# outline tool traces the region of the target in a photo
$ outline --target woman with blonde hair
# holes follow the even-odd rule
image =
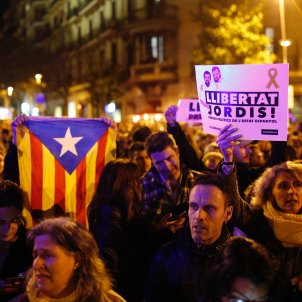
[[[255,181],[254,188],[254,195],[251,200],[253,207],[269,207],[274,206],[278,210],[286,213],[297,214],[301,214],[302,210],[302,205],[297,201],[292,200],[288,200],[284,203],[281,203],[280,196],[274,196],[278,188],[274,188],[274,185],[278,179],[281,180],[281,179],[285,181],[291,178],[295,179],[293,186],[294,188],[299,189],[302,185],[302,164],[295,162],[291,161],[287,161],[279,165],[276,165],[270,168],[265,170],[261,176]],[[289,189],[288,184],[283,182],[279,185],[281,189]]]
[[[25,295],[12,301],[49,302],[110,302],[108,301],[120,302],[125,300],[112,290],[112,284],[111,279],[107,273],[104,264],[98,256],[98,248],[91,234],[79,223],[65,217],[59,217],[46,220],[35,226],[28,235],[28,239],[33,251],[33,263],[32,268],[28,274],[28,281]]]
[[[226,126],[220,130],[217,142],[224,156],[220,169],[228,178],[232,184],[234,196],[234,201],[237,201],[235,208],[237,215],[236,225],[247,234],[247,236],[266,246],[271,252],[277,256],[281,263],[282,267],[287,274],[293,286],[293,297],[288,301],[302,301],[302,192],[302,164],[289,161],[266,169],[263,173],[256,181],[252,190],[251,205],[239,198],[235,167],[233,163],[233,147],[237,144],[241,134],[233,135],[237,129]]]

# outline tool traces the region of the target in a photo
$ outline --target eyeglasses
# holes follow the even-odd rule
[[[3,219],[0,219],[0,228],[3,227],[5,227],[7,225],[11,226],[9,225],[14,224],[18,224],[18,225],[22,223],[21,217],[20,216],[16,216],[18,217],[12,218],[12,219],[8,221]]]
[[[231,297],[227,297],[227,301],[230,302],[266,302],[268,298],[267,297],[263,298],[260,299],[262,300],[250,300],[246,298],[239,298]]]

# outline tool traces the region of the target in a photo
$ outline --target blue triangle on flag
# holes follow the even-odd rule
[[[27,128],[39,139],[58,161],[66,171],[71,175],[81,161],[108,128],[109,126],[99,119],[61,118],[47,118],[43,119],[28,120],[24,123]],[[54,138],[64,138],[69,127],[71,136],[72,137],[83,137],[74,145],[77,155],[70,151],[67,151],[60,157],[63,145]]]

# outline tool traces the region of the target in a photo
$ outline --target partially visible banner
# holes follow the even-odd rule
[[[176,121],[179,122],[200,123],[202,120],[201,116],[199,100],[197,99],[180,99],[178,103],[179,108],[176,115]]]
[[[28,195],[30,207],[25,215],[29,226],[35,221],[45,217],[65,214],[86,225],[87,224],[86,211],[89,204],[92,199],[100,174],[105,164],[115,158],[116,144],[116,133],[100,119],[66,118],[30,117],[21,127],[17,127],[17,141],[20,181],[20,186]]]
[[[288,98],[289,64],[246,64],[244,65],[201,65],[195,66],[197,87],[204,131],[216,135],[220,132],[218,131],[227,124],[231,124],[238,128],[244,140],[274,140],[287,141],[288,111]]]

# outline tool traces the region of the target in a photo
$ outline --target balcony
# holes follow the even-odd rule
[[[79,8],[78,6],[79,12],[80,14],[84,14],[91,8],[95,5],[98,5],[98,1],[94,0],[84,0],[79,6]]]
[[[100,32],[101,32],[109,30],[116,30],[120,28],[123,24],[122,21],[118,20],[104,20],[101,24],[100,28]]]
[[[130,66],[130,82],[135,83],[145,83],[166,82],[173,82],[177,80],[177,71],[176,64],[174,63],[163,62],[163,63],[156,62],[156,63],[141,64],[135,65]]]
[[[45,8],[43,7],[35,7],[34,9],[33,7],[29,15],[28,13],[27,20],[30,26],[33,26],[40,25],[44,22],[44,18],[47,12]]]
[[[39,2],[43,4],[44,6],[44,1],[42,0],[31,0],[30,3],[32,5]]]
[[[67,20],[72,19],[70,18],[74,17],[78,15],[78,9],[79,8],[75,7],[73,8],[69,11],[67,13]]]
[[[51,31],[47,23],[46,25],[38,27],[35,28],[34,34],[33,39],[34,37],[34,43],[39,43],[43,41],[48,38],[51,34]]]
[[[159,4],[155,4],[153,5],[147,6],[141,9],[136,10],[129,12],[128,23],[136,22],[139,20],[144,20],[161,18],[176,19],[178,15],[178,10],[176,6],[172,5]]]
[[[52,0],[49,6],[50,7],[54,6],[58,1],[59,0]]]
[[[178,24],[178,8],[173,5],[157,4],[147,6],[141,9],[136,10],[129,12],[129,15],[126,21],[129,29],[131,33],[135,33],[141,31],[161,29],[175,29]]]

